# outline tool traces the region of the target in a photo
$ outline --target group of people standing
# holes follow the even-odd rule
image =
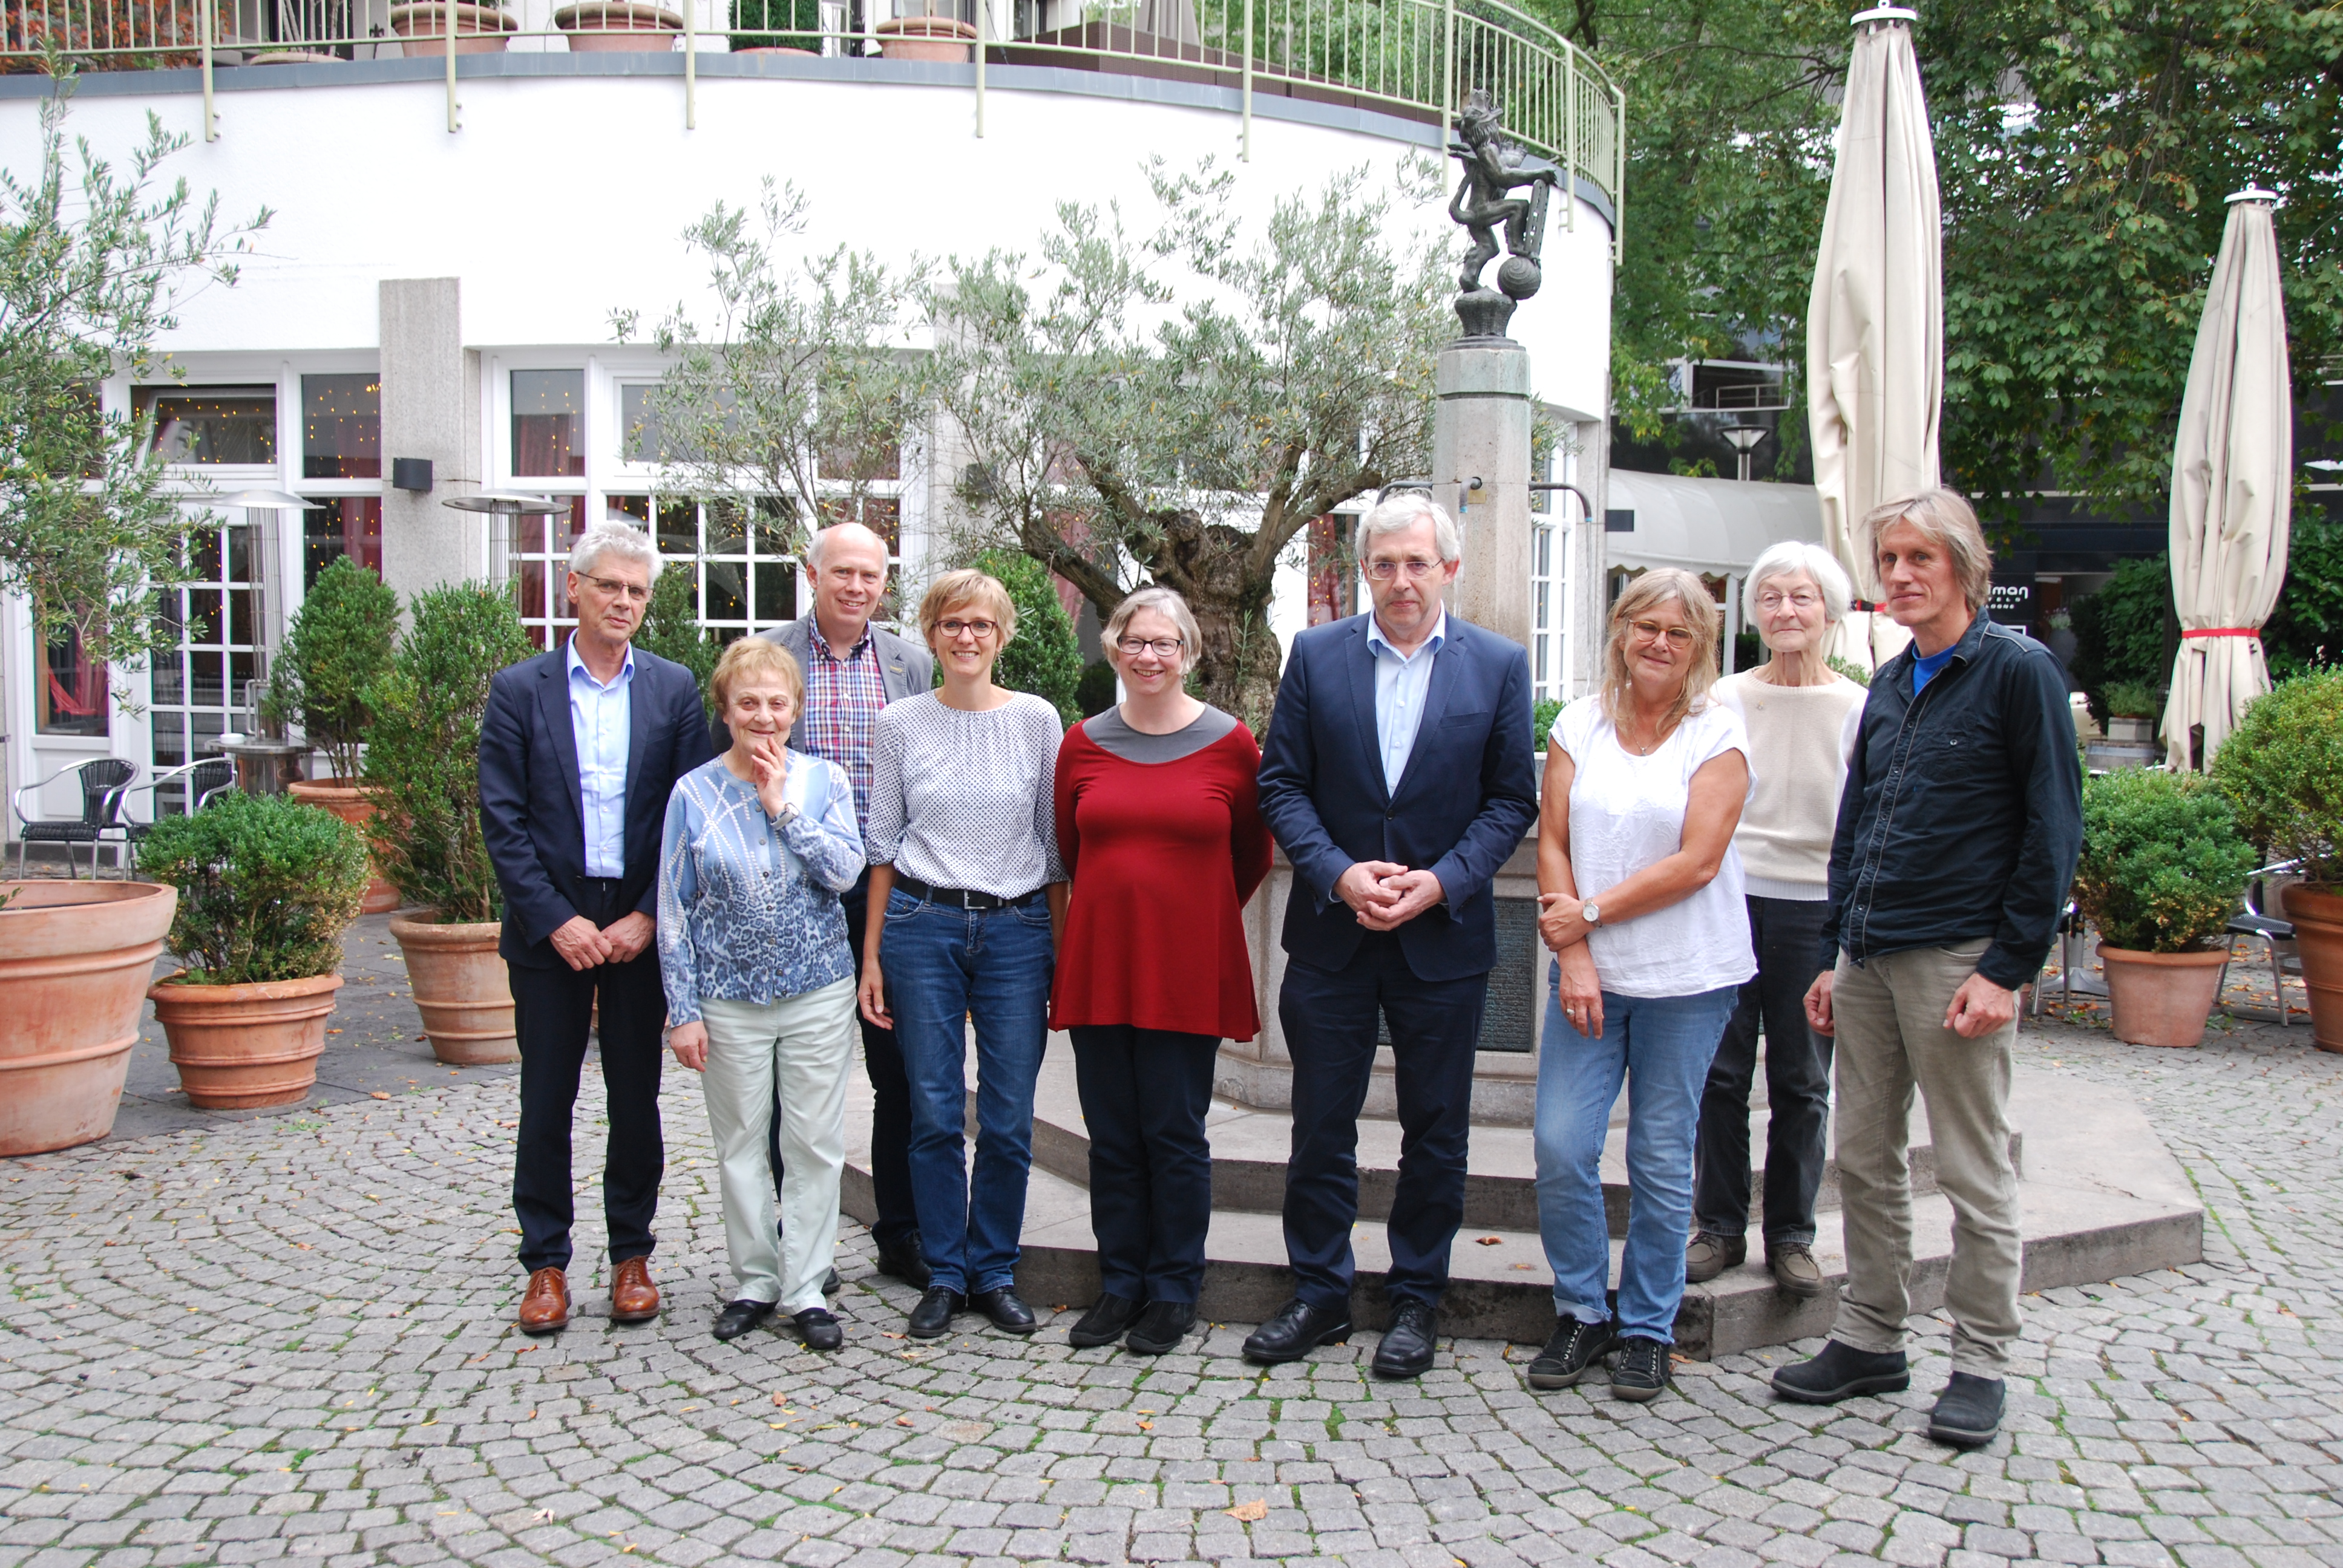
[[[1749,1098],[1762,1044],[1770,1102],[1760,1234],[1775,1282],[1804,1297],[1827,1288],[1813,1248],[1834,1071],[1848,1274],[1829,1346],[1775,1377],[1784,1397],[1821,1402],[1907,1385],[1902,1339],[1912,1252],[1906,1131],[1915,1085],[1929,1097],[1941,1186],[1954,1202],[1955,1371],[1930,1430],[1952,1443],[1991,1437],[2016,1320],[2017,1227],[2006,1112],[2016,991],[2042,964],[2079,842],[2079,779],[2061,678],[2046,650],[1983,615],[1988,555],[1966,503],[1939,489],[1870,518],[1889,613],[1914,638],[1864,689],[1824,659],[1851,588],[1826,551],[1794,544],[1767,552],[1746,583],[1768,663],[1719,681],[1719,607],[1690,573],[1648,571],[1611,610],[1597,691],[1563,710],[1537,779],[1525,651],[1445,611],[1463,551],[1454,521],[1424,496],[1393,496],[1361,519],[1354,548],[1373,608],[1293,639],[1266,739],[1187,693],[1200,632],[1178,594],[1154,586],[1126,597],[1103,628],[1121,700],[1067,731],[1048,704],[992,682],[1017,610],[997,579],[956,570],[925,592],[915,643],[871,624],[888,587],[885,543],[854,523],[823,529],[806,552],[813,613],[725,649],[713,674],[714,734],[689,672],[630,647],[658,561],[645,536],[614,522],[586,532],[568,578],[579,628],[567,646],[499,675],[482,731],[482,820],[501,881],[524,1072],[515,1191],[528,1281],[519,1326],[548,1332],[568,1320],[569,1123],[595,1004],[611,1121],[604,1181],[616,1321],[651,1317],[661,1041],[703,1079],[737,1289],[714,1328],[729,1340],[782,1312],[814,1350],[843,1342],[830,1310],[847,1084],[857,1031],[870,1087],[878,1267],[922,1289],[904,1332],[936,1338],[971,1309],[1011,1333],[1039,1326],[1015,1289],[1039,1069],[1051,1028],[1072,1040],[1102,1289],[1069,1339],[1162,1354],[1193,1330],[1211,1211],[1210,1103],[1219,1043],[1259,1031],[1242,912],[1281,847],[1293,867],[1278,1014],[1293,1067],[1292,1152],[1282,1215],[1295,1298],[1243,1342],[1255,1362],[1289,1362],[1352,1334],[1358,1118],[1387,1045],[1402,1139],[1376,1373],[1403,1379],[1428,1370],[1463,1202],[1474,1057],[1496,940],[1494,878],[1539,819],[1539,931],[1553,955],[1535,1101],[1536,1193],[1558,1323],[1527,1375],[1538,1389],[1576,1384],[1609,1359],[1614,1395],[1657,1396],[1684,1286],[1743,1264],[1751,1211]],[[1614,1293],[1599,1161],[1621,1085],[1628,1087],[1629,1221]]]

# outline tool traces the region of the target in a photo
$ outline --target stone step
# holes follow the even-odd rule
[[[2203,1213],[2187,1180],[2137,1107],[2118,1091],[2056,1076],[2019,1071],[2013,1091],[2013,1118],[2031,1131],[2021,1191],[2025,1231],[2024,1289],[2035,1292],[2197,1262],[2202,1259]],[[1820,1214],[1815,1251],[1830,1283],[1823,1297],[1803,1301],[1778,1291],[1755,1254],[1748,1264],[1686,1292],[1675,1334],[1683,1352],[1704,1359],[1825,1333],[1845,1264],[1839,1213]],[[1444,1333],[1541,1343],[1553,1329],[1552,1278],[1534,1227],[1466,1223],[1452,1254],[1452,1284],[1442,1307]],[[1020,1291],[1038,1304],[1086,1306],[1099,1289],[1086,1188],[1040,1167],[1031,1179],[1019,1275]],[[1212,1321],[1258,1322],[1272,1314],[1292,1293],[1280,1222],[1273,1214],[1224,1208],[1212,1216],[1202,1309]],[[1952,1205],[1938,1192],[1914,1199],[1913,1311],[1940,1306],[1951,1247]],[[858,1071],[848,1108],[849,1164],[841,1207],[866,1224],[875,1215],[868,1175],[869,1089]],[[1360,1277],[1353,1305],[1362,1330],[1377,1330],[1386,1319],[1380,1279],[1389,1261],[1382,1226],[1363,1221],[1353,1233]]]

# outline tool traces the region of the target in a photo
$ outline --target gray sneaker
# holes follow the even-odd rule
[[[1826,1282],[1823,1271],[1807,1243],[1783,1243],[1768,1250],[1766,1262],[1778,1288],[1790,1294],[1803,1298],[1815,1298],[1824,1293]]]
[[[1694,1232],[1687,1247],[1685,1277],[1688,1283],[1703,1283],[1714,1279],[1726,1269],[1741,1265],[1746,1258],[1746,1237],[1724,1238],[1706,1232]]]

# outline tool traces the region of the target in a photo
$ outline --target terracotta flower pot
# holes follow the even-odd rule
[[[412,993],[437,1060],[458,1066],[507,1063],[519,1060],[507,966],[497,952],[501,922],[437,923],[424,910],[413,916],[395,916],[388,924],[405,956]]]
[[[684,20],[680,14],[635,0],[588,0],[585,3],[568,5],[553,12],[553,25],[568,35],[569,52],[669,52],[673,37],[682,33]]]
[[[295,1103],[307,1099],[316,1081],[317,1060],[324,1048],[325,1024],[344,978],[336,974],[291,980],[236,985],[192,985],[175,976],[147,991],[166,1032],[170,1056],[191,1103],[201,1110],[237,1110]]]
[[[2102,941],[2098,948],[2109,995],[2113,1032],[2119,1040],[2143,1045],[2186,1048],[2199,1045],[2217,993],[2222,970],[2229,957],[2226,946],[2176,953],[2156,953],[2112,948]]]
[[[62,1150],[110,1133],[140,1025],[141,1007],[177,903],[176,889],[149,882],[0,881],[8,902],[0,910],[0,1157]]]
[[[2314,1041],[2319,1050],[2343,1053],[2343,884],[2297,884],[2287,887],[2283,896],[2284,913],[2295,929],[2312,1017]]]
[[[288,791],[296,799],[323,807],[362,832],[377,809],[371,789],[362,784],[337,778],[320,780],[297,780],[288,786]],[[400,907],[400,897],[394,886],[379,875],[378,869],[367,890],[360,912],[369,914],[387,912]]]
[[[391,32],[404,42],[404,54],[410,58],[446,49],[448,21],[443,0],[417,0],[414,3],[393,5],[388,15]],[[507,35],[519,30],[519,22],[496,6],[457,2],[455,5],[455,54],[505,52],[508,44]]]
[[[977,32],[973,25],[952,17],[916,16],[894,18],[878,23],[874,30],[879,38],[882,55],[890,59],[969,63]]]

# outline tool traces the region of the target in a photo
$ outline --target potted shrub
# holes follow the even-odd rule
[[[2117,679],[2105,687],[2102,699],[2108,714],[2106,729],[2108,739],[2121,743],[2151,745],[2156,739],[2155,724],[2162,709],[2155,689],[2143,681]]]
[[[307,739],[325,755],[328,777],[294,781],[287,788],[295,798],[325,809],[361,829],[375,808],[360,774],[359,759],[368,723],[364,694],[390,667],[397,621],[397,596],[373,573],[345,556],[327,565],[295,615],[272,669],[267,701],[279,720],[299,724]],[[362,912],[376,913],[397,908],[399,895],[378,872],[369,882]]]
[[[370,726],[364,776],[374,791],[377,810],[366,829],[378,863],[411,909],[389,922],[404,955],[414,997],[437,1057],[445,1063],[468,1065],[518,1060],[511,993],[497,946],[501,928],[501,894],[482,839],[478,770],[480,731],[491,681],[497,671],[534,653],[508,595],[491,585],[475,582],[427,590],[411,601],[412,621],[389,669],[367,692]]]
[[[2097,929],[2116,1037],[2131,1043],[2184,1048],[2199,1044],[2229,954],[2224,931],[2257,861],[2228,800],[2199,776],[2126,769],[2087,779],[2083,799],[2084,838],[2075,881],[2077,906]]]
[[[241,1109],[298,1102],[310,1093],[340,977],[343,934],[357,916],[371,870],[357,829],[327,810],[286,797],[227,792],[199,812],[158,819],[146,841],[142,858],[152,874],[177,889],[180,897],[168,943],[187,967],[149,990],[184,1090],[198,1109]]]
[[[2218,750],[2210,771],[2217,787],[2236,806],[2242,830],[2274,860],[2298,860],[2303,881],[2286,888],[2283,915],[2294,925],[2310,1001],[2315,1041],[2321,1050],[2343,1052],[2343,669],[2330,667],[2290,678],[2248,707],[2238,727]]]

